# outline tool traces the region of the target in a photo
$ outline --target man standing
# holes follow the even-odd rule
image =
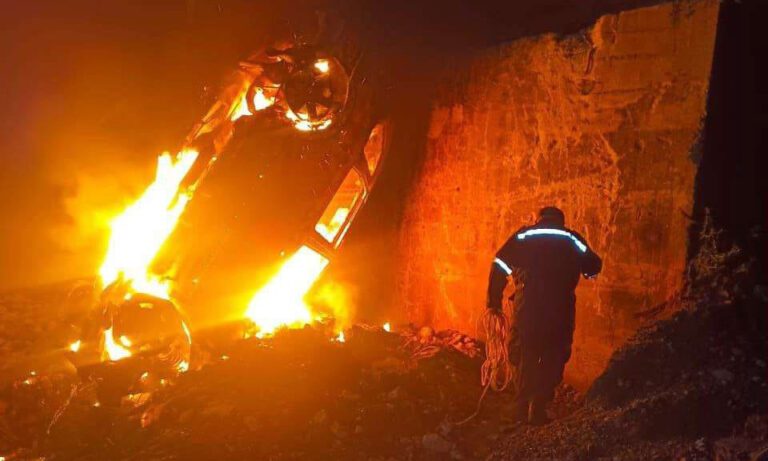
[[[514,281],[516,293],[511,297],[513,309],[511,328],[510,360],[517,368],[516,385],[518,394],[515,419],[533,424],[547,423],[546,406],[553,398],[555,389],[562,379],[564,367],[570,357],[575,320],[575,291],[580,275],[593,279],[602,269],[602,260],[589,247],[583,237],[566,227],[563,211],[555,207],[545,207],[539,211],[539,218],[535,225],[521,228],[499,250],[492,265],[489,282],[487,308],[501,311],[503,293],[510,275]]]

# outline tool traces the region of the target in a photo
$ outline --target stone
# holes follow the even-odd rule
[[[422,446],[426,449],[433,452],[440,453],[449,453],[454,448],[454,444],[437,434],[431,433],[423,436],[422,441]]]
[[[244,423],[245,425],[249,430],[254,432],[261,428],[263,424],[261,420],[260,419],[253,416],[248,416],[244,418]]]
[[[398,386],[386,394],[386,399],[391,401],[392,400],[397,400],[401,398],[402,396],[402,391],[401,387]]]
[[[327,413],[325,409],[320,409],[313,417],[312,422],[315,424],[323,424],[327,419]]]
[[[710,372],[713,377],[722,383],[728,383],[734,380],[734,374],[728,370],[724,369],[715,369]]]
[[[425,340],[431,340],[434,335],[434,331],[431,327],[427,326],[421,327],[418,333],[420,339]]]

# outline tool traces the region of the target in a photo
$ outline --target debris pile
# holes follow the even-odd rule
[[[728,244],[722,232],[715,228],[707,212],[698,236],[698,253],[689,263],[685,287],[670,302],[648,312],[650,318],[675,309],[676,313],[641,330],[614,354],[605,371],[596,379],[579,409],[543,428],[525,428],[505,440],[491,459],[588,459],[643,460],[651,459],[736,461],[768,459],[768,374],[766,368],[768,290],[758,277],[755,261],[736,247]]]
[[[357,326],[345,331],[344,342],[332,339],[322,325],[278,332],[274,337],[242,339],[247,325],[238,323],[196,333],[190,370],[174,379],[158,379],[151,370],[145,377],[140,355],[63,374],[9,376],[0,386],[0,453],[6,460],[39,457],[50,459],[290,459],[481,459],[489,455],[504,431],[516,430],[511,418],[512,392],[487,394],[480,414],[465,425],[454,425],[475,410],[481,390],[479,370],[483,360],[482,343],[459,332],[402,326],[389,333],[381,327]],[[578,405],[578,394],[566,387],[559,391],[558,409],[565,414]],[[35,316],[50,315],[67,295],[63,289],[59,298],[51,297],[49,309],[31,310]],[[67,335],[57,337],[60,349],[66,349]],[[31,302],[35,295],[26,295],[23,302]]]
[[[722,258],[714,265],[692,260],[698,269],[691,281],[699,287],[686,292],[676,313],[645,328],[616,352],[606,369],[585,396],[566,385],[559,387],[549,414],[557,420],[540,428],[513,423],[514,392],[488,392],[478,415],[458,425],[475,411],[481,391],[479,372],[484,359],[483,344],[457,331],[435,331],[428,327],[355,326],[336,339],[326,324],[279,332],[272,338],[249,337],[247,323],[239,322],[196,333],[189,370],[169,378],[148,369],[140,354],[118,361],[73,367],[68,345],[87,315],[91,299],[88,290],[73,291],[65,286],[0,296],[0,326],[4,327],[0,353],[0,458],[7,460],[39,458],[91,460],[116,459],[323,459],[420,460],[469,459],[756,460],[768,457],[768,373],[766,361],[766,289],[740,268],[724,279],[729,267],[741,268],[743,263]]]
[[[456,330],[445,330],[436,332],[430,327],[426,326],[418,329],[410,325],[408,330],[400,334],[407,338],[404,346],[410,350],[414,359],[430,358],[442,350],[451,349],[466,355],[472,358],[478,357],[481,353],[480,347],[475,339]]]
[[[604,373],[595,381],[586,396],[584,405],[570,415],[543,428],[524,428],[506,439],[491,459],[599,459],[632,460],[658,459],[717,460],[765,459],[768,449],[767,415],[768,411],[768,384],[766,380],[766,312],[764,300],[753,297],[731,303],[698,306],[680,311],[669,319],[641,331],[615,354]]]
[[[478,388],[479,361],[455,352],[439,351],[428,359],[414,360],[397,334],[355,328],[348,332],[346,343],[331,342],[316,329],[283,331],[270,340],[251,339],[231,343],[215,362],[182,375],[176,383],[150,393],[127,394],[121,401],[97,404],[87,392],[75,398],[48,434],[39,426],[41,449],[26,454],[56,455],[68,459],[126,459],[139,456],[148,459],[211,459],[234,457],[284,459],[322,458],[359,459],[374,456],[398,459],[436,459],[446,456],[463,457],[463,440],[475,441],[479,427],[487,425],[480,440],[485,440],[486,431],[497,433],[501,426],[497,412],[489,412],[490,421],[479,421],[471,438],[453,431],[450,422],[471,411]],[[508,405],[509,395],[496,395],[492,407]],[[132,359],[115,364],[124,366]],[[61,405],[61,398],[53,406]]]

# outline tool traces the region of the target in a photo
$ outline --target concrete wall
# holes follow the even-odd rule
[[[550,35],[523,39],[486,51],[447,79],[432,112],[425,162],[408,201],[400,234],[398,297],[410,321],[475,332],[475,322],[484,309],[487,275],[494,252],[516,228],[532,221],[540,206],[555,204],[566,212],[567,224],[584,235],[605,261],[605,271],[597,281],[583,281],[578,289],[576,347],[565,379],[584,388],[602,370],[612,351],[640,326],[635,314],[656,305],[680,288],[685,261],[687,240],[687,214],[692,209],[696,147],[704,112],[718,12],[716,0],[660,5],[603,17],[583,33],[565,37]]]

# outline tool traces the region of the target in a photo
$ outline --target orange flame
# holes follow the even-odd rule
[[[117,343],[114,339],[112,326],[104,331],[104,352],[106,356],[105,358],[111,361],[117,361],[132,356],[131,352],[126,348]]]
[[[326,59],[318,59],[314,64],[314,68],[319,72],[323,74],[328,73],[330,68],[329,61]]]
[[[255,110],[260,111],[271,107],[275,102],[275,96],[267,96],[264,89],[258,86],[255,90],[252,102]],[[248,106],[248,90],[242,94],[242,95],[239,101],[235,107],[229,119],[233,122],[244,116],[253,115]]]
[[[167,152],[159,156],[155,180],[136,201],[110,223],[111,232],[108,250],[99,272],[103,286],[107,286],[121,278],[126,282],[131,292],[140,292],[170,300],[170,285],[159,276],[151,273],[150,266],[156,255],[176,226],[190,196],[188,192],[179,190],[182,181],[193,165],[198,156],[198,151],[185,149],[174,158]],[[133,342],[123,335],[115,341],[112,327],[104,331],[104,358],[111,361],[121,360],[132,355],[129,349]]]
[[[155,181],[147,188],[141,197],[110,223],[111,233],[107,254],[99,272],[103,285],[107,286],[122,277],[130,286],[132,290],[168,299],[170,286],[158,276],[150,273],[149,267],[158,252],[176,225],[189,199],[189,193],[179,191],[180,184],[198,157],[198,151],[185,149],[173,159],[169,153],[164,153],[159,157]]]
[[[305,302],[304,297],[328,264],[329,260],[317,252],[306,246],[302,246],[299,250],[290,257],[280,268],[276,275],[252,297],[245,315],[258,327],[257,337],[262,337],[273,333],[278,327],[300,327],[312,321],[313,316],[309,307]]]
[[[337,209],[328,225],[319,221],[315,226],[315,230],[328,241],[332,242],[349,215],[349,208],[342,207]]]
[[[285,114],[288,119],[293,122],[295,128],[300,131],[321,131],[327,129],[331,125],[332,121],[330,118],[319,123],[314,124],[308,120],[306,116],[298,115],[294,112],[292,110],[288,109]]]

